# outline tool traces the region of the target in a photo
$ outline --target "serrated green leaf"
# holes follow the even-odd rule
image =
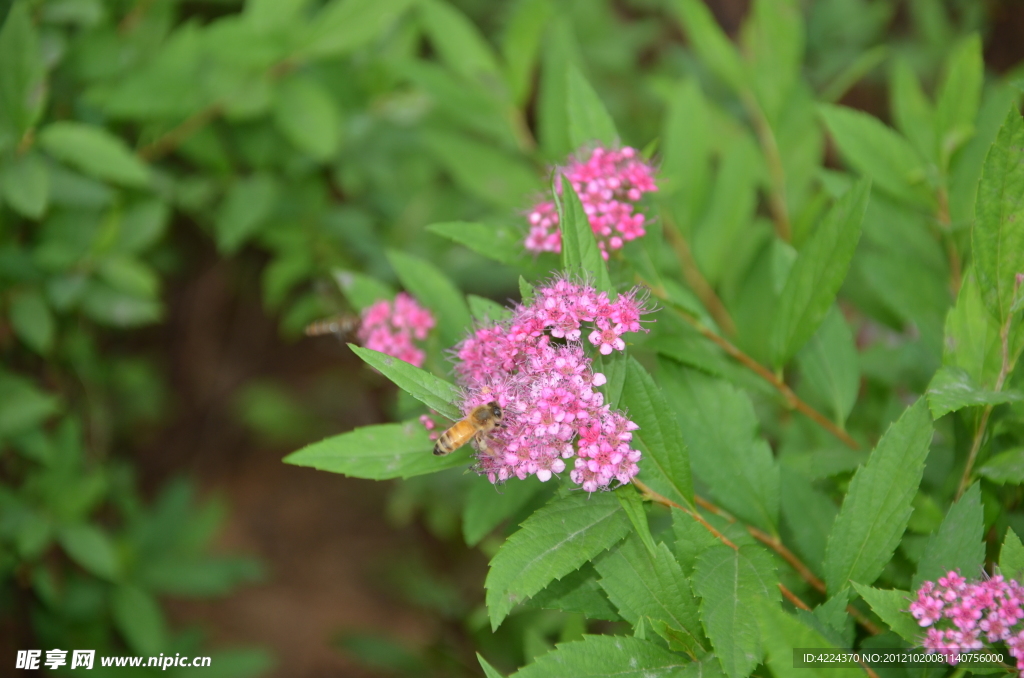
[[[789,272],[777,309],[772,338],[772,352],[775,366],[783,366],[814,333],[826,316],[845,277],[860,237],[861,227],[870,191],[870,184],[865,180],[854,185],[829,211],[801,251]]]
[[[908,610],[912,598],[910,592],[899,590],[883,590],[874,588],[854,582],[853,586],[876,614],[895,632],[910,643],[917,645],[924,633]]]
[[[44,354],[48,352],[52,346],[54,338],[55,326],[53,315],[43,296],[40,292],[34,290],[21,293],[15,296],[11,302],[10,313],[10,320],[14,330],[18,337],[38,353]]]
[[[496,58],[489,44],[470,20],[458,10],[450,4],[436,0],[419,0],[417,8],[427,36],[443,62],[452,70],[468,78],[478,79],[487,78],[490,83],[500,82],[501,75]]]
[[[757,615],[760,622],[767,659],[766,663],[776,678],[843,678],[863,675],[862,669],[844,668],[834,668],[827,665],[806,668],[794,666],[794,650],[798,648],[813,648],[815,652],[827,652],[834,647],[823,635],[803,622],[775,606],[762,605]]]
[[[427,225],[426,230],[464,245],[481,255],[502,263],[510,264],[521,260],[523,253],[522,235],[508,226],[492,226],[480,223],[464,222],[445,222]]]
[[[482,480],[474,483],[470,489],[463,507],[462,518],[462,527],[464,539],[468,546],[475,546],[502,522],[512,517],[525,507],[536,497],[545,490],[544,484],[532,480],[506,483],[500,486],[496,486]]]
[[[655,555],[657,547],[654,542],[641,496],[633,486],[624,486],[614,491],[635,530],[635,533],[650,552]]]
[[[381,300],[391,300],[395,295],[394,290],[376,279],[358,272],[336,269],[331,273],[339,287],[355,310],[361,311],[366,308]]]
[[[686,583],[686,579],[673,554],[664,543],[660,543],[653,551],[645,546],[637,535],[631,535],[616,548],[600,558],[594,565],[601,576],[600,584],[623,618],[635,625],[645,617],[652,622],[652,628],[667,640],[671,649],[700,656],[707,648],[700,624],[697,602]]]
[[[974,259],[974,268],[984,303],[1002,327],[1014,302],[1015,275],[1024,271],[1024,163],[1021,156],[1024,151],[1024,120],[1014,104],[1011,109],[986,157],[978,189],[974,225],[972,231],[972,252]]]
[[[979,475],[997,484],[1024,484],[1024,445],[1004,451],[992,457],[976,471]]]
[[[529,608],[557,610],[569,613],[578,613],[589,619],[599,619],[609,621],[620,621],[621,619],[615,608],[607,598],[598,581],[598,576],[592,564],[588,563],[559,580],[552,581],[548,586],[524,603]]]
[[[585,636],[583,640],[558,644],[556,650],[542,656],[533,663],[512,675],[516,678],[604,678],[611,676],[618,678],[677,678],[682,675],[688,662],[651,642],[627,636]]]
[[[167,630],[163,614],[158,603],[152,596],[135,585],[124,584],[115,588],[111,596],[111,611],[116,627],[132,650],[143,655],[155,655],[164,650],[167,637]]]
[[[134,155],[122,139],[99,127],[78,122],[61,121],[48,124],[39,134],[39,145],[52,155],[95,177],[132,187],[145,188],[150,184],[150,169]]]
[[[432,455],[433,442],[429,439],[427,431],[418,420],[412,419],[404,422],[363,427],[310,444],[284,458],[285,463],[309,467],[353,477],[380,480],[395,478],[407,478],[467,464],[471,452],[468,447],[443,457]]]
[[[0,30],[0,61],[4,66],[0,71],[0,150],[15,146],[36,122],[41,112],[45,97],[45,65],[36,29],[32,21],[30,9],[25,2],[15,3]]]
[[[405,11],[414,0],[331,0],[320,9],[310,22],[306,35],[298,43],[301,47],[295,56],[319,59],[337,57],[351,52],[379,38]]]
[[[779,505],[779,469],[767,444],[754,436],[758,423],[749,397],[742,391],[722,380],[711,377],[668,360],[661,360],[660,364],[660,384],[666,400],[674,406],[696,477],[708,485],[711,494],[718,504],[744,521],[772,532],[777,530]]]
[[[273,117],[278,129],[294,146],[320,162],[327,162],[335,156],[341,142],[342,116],[337,104],[325,87],[313,78],[302,76],[291,76],[279,82],[274,93]]]
[[[640,464],[642,480],[656,491],[678,503],[688,506],[693,506],[693,490],[689,454],[680,429],[680,425],[669,406],[662,389],[656,384],[650,374],[633,358],[629,357],[626,361],[622,393],[622,405],[628,410],[630,419],[640,427],[633,435],[633,440],[645,455]]]
[[[215,221],[215,231],[218,248],[222,253],[234,253],[263,226],[271,214],[277,202],[280,187],[274,176],[268,173],[258,173],[237,180],[229,188],[221,205]]]
[[[845,422],[857,399],[860,385],[860,371],[859,358],[852,332],[838,308],[834,305],[827,314],[817,331],[796,355],[802,380],[820,401],[826,404],[837,422]]]
[[[944,329],[943,363],[951,368],[964,370],[970,377],[972,382],[983,389],[990,390],[994,387],[1001,365],[1001,340],[997,321],[986,311],[976,276],[972,267],[966,272],[956,304],[947,314]]]
[[[377,369],[399,387],[430,408],[454,421],[461,419],[463,415],[455,404],[459,399],[459,390],[455,385],[417,367],[381,352],[349,344],[350,349],[367,363]]]
[[[478,652],[476,655],[478,662],[483,670],[486,678],[504,678],[504,676],[499,672],[484,659],[482,655]]]
[[[704,63],[720,78],[738,92],[746,87],[747,79],[744,66],[735,47],[718,24],[711,12],[704,3],[697,0],[675,0],[673,7],[679,15],[688,39]]]
[[[931,211],[935,210],[935,198],[924,182],[924,170],[922,161],[915,151],[905,139],[871,115],[843,107],[827,105],[820,107],[821,115],[843,156],[857,171],[873,180],[874,188],[887,193],[899,200]]]
[[[951,51],[946,64],[946,71],[937,93],[936,111],[937,131],[944,158],[948,158],[970,136],[964,137],[961,130],[970,130],[973,135],[974,126],[980,104],[984,73],[981,38],[978,34],[972,34]]]
[[[824,569],[828,592],[837,593],[848,586],[850,581],[869,584],[875,580],[891,557],[905,529],[911,513],[911,503],[920,483],[933,432],[932,424],[923,398],[904,412],[900,419],[887,430],[865,464],[855,474],[831,532],[825,556]]]
[[[829,534],[832,528],[838,509],[833,500],[802,475],[789,468],[784,462],[780,472],[781,488],[781,513],[784,525],[789,530],[783,532],[783,537],[793,550],[799,554],[810,569],[820,576],[823,571],[823,563]],[[820,450],[814,453],[820,457]]]
[[[566,89],[568,110],[569,132],[570,141],[575,148],[584,148],[596,142],[605,146],[611,146],[618,142],[618,134],[614,122],[595,91],[583,75],[575,65],[570,64],[567,74]]]
[[[95,525],[84,523],[62,527],[57,538],[70,558],[87,571],[103,579],[114,580],[120,575],[120,563],[113,543],[108,535]]]
[[[467,331],[471,327],[472,319],[464,297],[455,285],[438,267],[423,259],[395,250],[389,250],[386,255],[396,274],[408,292],[433,312],[437,321],[442,343],[446,346],[452,346],[462,339]]]
[[[39,219],[45,212],[49,201],[50,187],[49,171],[41,156],[32,150],[14,158],[0,166],[0,196],[15,210],[24,216],[33,219]]]
[[[705,630],[726,674],[732,678],[744,678],[762,660],[762,642],[757,617],[753,612],[762,603],[777,604],[779,597],[774,563],[770,555],[760,546],[742,546],[737,550],[719,543],[698,556],[692,582],[694,591],[702,598],[700,612]]]
[[[500,322],[509,319],[512,315],[512,310],[490,299],[470,294],[467,299],[471,314],[476,322],[482,324],[486,322]]]
[[[983,405],[993,405],[1024,400],[1024,394],[1013,390],[995,391],[982,388],[977,385],[966,370],[957,367],[943,366],[936,373],[929,384],[927,392],[928,403],[934,419],[938,419],[948,413],[957,411],[965,407]]]
[[[563,175],[561,179],[562,193],[552,191],[559,216],[559,227],[561,232],[562,268],[567,274],[590,276],[598,290],[607,292],[614,298],[614,291],[605,262],[597,245],[596,238],[580,200],[572,184]]]
[[[617,542],[629,532],[630,524],[617,499],[607,493],[586,494],[580,493],[567,498],[557,499],[537,511],[521,525],[520,529],[507,540],[492,560],[485,584],[487,591],[486,602],[493,630],[497,628],[515,605],[539,592],[553,580],[565,576]]]
[[[912,589],[916,590],[923,581],[934,581],[952,570],[959,570],[965,577],[972,578],[981,572],[985,560],[984,527],[984,514],[981,502],[980,484],[975,482],[950,508],[936,533],[930,536],[912,583]]]
[[[1024,574],[1024,545],[1012,528],[1008,528],[1001,547],[998,561],[1000,572],[1006,579],[1014,579],[1020,581],[1020,577]]]

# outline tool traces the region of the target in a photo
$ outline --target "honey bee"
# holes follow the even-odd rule
[[[477,447],[482,453],[487,451],[486,437],[493,429],[501,424],[503,419],[502,409],[497,402],[493,401],[474,408],[467,417],[455,423],[438,438],[433,451],[434,455],[443,456],[451,453],[463,446],[472,439],[475,439]]]
[[[305,328],[305,334],[312,337],[332,334],[337,336],[341,339],[353,336],[359,329],[361,322],[360,316],[349,314],[342,314],[317,321],[310,324]]]

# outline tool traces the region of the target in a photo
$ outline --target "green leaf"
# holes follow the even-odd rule
[[[119,577],[121,568],[116,550],[109,536],[99,528],[91,524],[81,523],[61,528],[58,539],[69,557],[88,572],[104,579],[113,580]]]
[[[497,628],[516,604],[540,591],[552,581],[572,572],[617,542],[629,532],[630,524],[617,499],[608,493],[578,494],[553,501],[537,511],[521,525],[520,529],[508,539],[491,561],[485,584],[487,590],[486,603],[493,630]]]
[[[980,572],[985,560],[984,527],[984,516],[979,482],[975,482],[948,511],[937,532],[930,536],[912,583],[912,589],[916,590],[923,581],[934,581],[952,570],[958,570],[970,579]]]
[[[809,668],[795,666],[795,649],[802,649],[826,653],[835,647],[821,633],[776,606],[762,605],[759,610],[751,611],[751,616],[756,615],[760,622],[767,659],[766,663],[776,678],[839,678],[855,675],[854,670],[825,666]]]
[[[511,264],[521,260],[523,253],[522,235],[508,226],[492,226],[480,223],[464,222],[446,222],[427,225],[426,230],[464,245],[481,255],[502,263]]]
[[[915,151],[905,139],[871,115],[839,106],[823,105],[819,110],[842,155],[854,169],[873,180],[874,187],[889,194],[903,202],[931,211],[935,210],[935,197],[924,183],[924,170],[922,161]]]
[[[52,313],[40,292],[33,290],[16,295],[11,302],[10,319],[13,327],[18,337],[38,353],[44,354],[48,352],[52,346],[54,337],[55,325]]]
[[[160,302],[150,298],[143,298],[124,292],[104,283],[96,282],[90,284],[82,300],[82,309],[87,316],[99,323],[114,327],[136,327],[154,323],[160,320],[162,313]]]
[[[562,269],[569,274],[591,276],[598,290],[607,292],[614,298],[614,291],[605,262],[597,245],[596,238],[580,200],[572,184],[563,175],[561,179],[562,193],[552,191],[559,216],[559,226],[561,231],[562,261]]]
[[[963,369],[970,377],[972,383],[985,390],[992,390],[997,380],[1002,361],[1000,331],[995,318],[986,311],[973,267],[966,272],[955,307],[947,313],[944,330],[943,363],[949,367]]]
[[[540,609],[559,610],[564,612],[581,614],[588,619],[599,619],[609,621],[620,621],[621,619],[614,607],[607,598],[597,579],[597,574],[592,564],[588,563],[559,580],[553,581],[540,592],[524,603],[526,607]]]
[[[972,230],[972,252],[974,259],[974,268],[985,305],[1002,327],[1014,302],[1015,275],[1024,271],[1024,163],[1021,156],[1024,151],[1024,121],[1014,104],[1009,112],[986,158],[978,188],[974,226]]]
[[[772,337],[773,361],[776,366],[783,366],[817,330],[831,307],[846,275],[860,236],[862,223],[870,191],[870,182],[862,181],[853,186],[830,210],[800,252],[790,271],[777,308]]]
[[[945,76],[938,89],[936,109],[937,129],[944,157],[948,158],[970,135],[964,135],[968,129],[972,135],[980,104],[984,72],[981,38],[976,33],[967,37],[952,51],[947,59]]]
[[[745,678],[760,661],[762,654],[761,636],[755,611],[760,603],[777,603],[779,596],[774,562],[769,554],[758,545],[741,546],[738,550],[718,543],[698,556],[693,577],[693,589],[701,598],[701,617],[706,632],[726,674],[731,678]]]
[[[865,464],[855,474],[829,537],[824,566],[828,591],[833,594],[847,588],[850,581],[869,584],[877,578],[892,555],[903,534],[912,511],[911,504],[920,483],[933,432],[932,423],[923,398],[904,412],[900,419],[887,430]]]
[[[711,117],[710,107],[697,82],[692,79],[687,79],[677,86],[671,98],[663,132],[664,144],[663,159],[660,171],[659,192],[665,185],[665,195],[671,202],[679,227],[684,235],[692,232],[709,194],[711,181],[710,162],[712,148]]]
[[[623,486],[615,491],[615,494],[633,526],[636,534],[649,551],[654,554],[657,548],[651,533],[644,504],[638,490],[631,486]]]
[[[957,367],[944,366],[937,371],[928,387],[927,396],[932,415],[936,420],[948,413],[957,411],[965,407],[983,405],[993,405],[1024,400],[1024,395],[1016,390],[994,391],[982,388],[977,385],[965,369]]]
[[[4,405],[0,410],[0,438],[22,433],[42,423],[59,409],[59,400],[54,396],[42,392],[28,379],[0,370],[0,400]]]
[[[743,50],[750,64],[750,79],[761,107],[769,121],[774,125],[778,124],[781,112],[792,102],[793,90],[799,78],[803,60],[805,28],[799,3],[794,0],[759,0],[753,3],[751,15],[743,27]]]
[[[132,187],[145,188],[150,184],[150,172],[148,167],[134,155],[122,139],[99,127],[78,122],[61,121],[48,124],[39,134],[39,145],[52,155],[95,177]]]
[[[15,157],[0,167],[0,195],[14,210],[31,219],[39,219],[45,212],[49,202],[50,186],[50,177],[46,164],[38,153],[30,151]]]
[[[594,358],[593,365],[594,372],[604,374],[606,382],[599,390],[604,394],[605,402],[613,408],[619,409],[624,387],[627,370],[630,358],[622,352],[614,351],[606,356],[598,355]]]
[[[307,33],[297,44],[301,45],[295,56],[301,58],[325,59],[345,55],[377,39],[408,9],[413,0],[331,0],[319,10],[310,23]]]
[[[138,654],[154,656],[164,650],[167,638],[167,632],[164,617],[158,602],[148,593],[133,585],[126,584],[116,587],[111,596],[111,610],[116,627],[127,642],[129,648]]]
[[[215,230],[218,249],[223,253],[230,254],[236,251],[261,228],[268,219],[276,205],[279,191],[277,180],[271,174],[257,173],[234,182],[229,189],[219,210],[215,223]]]
[[[709,487],[710,493],[717,503],[742,520],[773,533],[777,530],[779,506],[779,469],[767,444],[754,436],[758,425],[751,401],[745,392],[724,381],[681,366],[669,360],[660,360],[660,382],[665,399],[675,408],[696,476]]]
[[[439,457],[432,454],[433,443],[423,425],[415,418],[401,423],[386,424],[363,427],[308,445],[284,458],[283,462],[359,478],[378,480],[413,477],[467,464],[471,452],[469,446],[450,455]]]
[[[325,87],[313,78],[294,75],[279,82],[275,89],[273,115],[278,129],[294,146],[320,162],[326,162],[332,159],[337,152],[341,141],[342,117],[339,108]]]
[[[486,79],[491,85],[500,82],[501,75],[495,55],[490,46],[473,23],[463,14],[450,4],[436,0],[420,0],[417,4],[423,26],[432,46],[442,60],[449,68],[465,77],[475,79]]]
[[[505,71],[515,103],[522,106],[533,90],[533,77],[539,55],[539,49],[554,8],[549,0],[525,0],[515,4],[510,11],[502,41],[502,54],[505,65]]]
[[[1015,579],[1019,581],[1024,571],[1024,546],[1019,538],[1012,528],[1008,528],[1000,551],[998,564],[1000,572],[1006,579]]]
[[[422,132],[422,141],[438,162],[451,176],[454,181],[468,192],[505,209],[520,209],[525,198],[537,191],[539,184],[535,171],[520,157],[511,155],[489,143],[484,143],[461,134],[431,130]]]
[[[681,20],[688,39],[704,63],[720,78],[737,91],[743,91],[747,85],[746,70],[735,47],[718,24],[708,7],[699,0],[675,0],[673,5]]]
[[[521,303],[525,305],[531,303],[534,297],[534,286],[529,283],[521,274],[518,281],[518,285],[521,296]]]
[[[605,146],[611,146],[618,142],[618,134],[614,122],[595,91],[590,84],[575,65],[570,64],[567,74],[567,99],[570,141],[575,148],[584,148],[596,142]]]
[[[500,486],[494,485],[482,479],[472,484],[462,511],[462,527],[464,539],[468,546],[475,546],[501,523],[517,514],[544,490],[544,485],[532,480],[506,483]]]
[[[828,537],[839,509],[830,496],[819,489],[803,475],[794,471],[783,461],[780,475],[781,481],[781,513],[784,524],[788,531],[783,531],[783,535],[790,547],[800,555],[811,570],[821,576]],[[812,454],[816,457],[823,456],[821,450],[817,450]]]
[[[479,652],[476,655],[478,662],[483,670],[486,678],[506,678],[486,661]]]
[[[540,657],[533,663],[513,674],[514,678],[601,678],[667,678],[680,676],[689,662],[651,642],[628,636],[588,635],[583,640],[558,644],[555,650]]]
[[[891,79],[890,95],[895,123],[900,132],[910,141],[922,157],[934,163],[938,163],[938,148],[935,113],[927,97],[924,93],[913,69],[906,59],[898,59],[895,65]]]
[[[1019,446],[1002,452],[992,457],[976,471],[979,475],[997,484],[1024,484],[1024,446]]]
[[[381,300],[391,300],[395,295],[394,290],[376,279],[358,272],[336,269],[331,272],[335,280],[341,290],[345,295],[349,302],[356,310],[361,311],[366,308]]]
[[[856,401],[860,386],[860,371],[859,358],[852,332],[838,308],[833,306],[816,332],[796,356],[802,380],[821,402],[825,403],[837,422],[844,423]]]
[[[923,632],[921,628],[908,610],[912,597],[909,592],[900,590],[883,590],[874,588],[854,582],[853,586],[876,614],[895,632],[910,643],[916,645],[920,642]]]
[[[456,404],[460,399],[459,389],[449,382],[401,360],[377,351],[349,344],[350,349],[367,363],[377,369],[400,388],[425,404],[431,409],[452,420],[459,420],[463,416]]]
[[[460,291],[440,269],[426,260],[395,250],[388,250],[387,257],[399,279],[408,292],[433,312],[437,321],[442,343],[446,346],[453,346],[461,340],[472,325],[472,319],[464,297]]]
[[[633,358],[626,359],[624,382],[622,388],[622,403],[628,411],[630,419],[640,427],[633,434],[633,441],[644,454],[640,464],[642,480],[654,490],[678,503],[693,507],[693,486],[690,468],[690,457],[677,420],[669,406],[663,391],[654,381],[650,374]]]
[[[701,629],[697,602],[686,584],[687,580],[673,554],[664,543],[660,543],[653,551],[645,546],[642,540],[635,534],[630,536],[615,549],[598,560],[595,565],[602,578],[600,584],[623,618],[635,625],[644,617],[651,621],[654,629],[668,641],[670,649],[703,655],[707,645]]]
[[[487,322],[500,322],[509,319],[512,315],[512,311],[508,308],[490,299],[471,294],[467,296],[467,301],[474,320],[478,323],[483,324]]]
[[[45,96],[45,67],[37,33],[32,21],[27,3],[19,2],[14,5],[0,30],[0,62],[4,65],[0,72],[0,150],[16,145],[28,130],[34,126],[41,112]]]

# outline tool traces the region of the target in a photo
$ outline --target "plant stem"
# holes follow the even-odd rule
[[[737,330],[734,322],[718,295],[701,272],[686,239],[680,232],[672,217],[664,209],[661,216],[666,227],[664,231],[669,242],[675,251],[683,274],[687,282],[719,326],[728,336],[735,336]]]
[[[776,139],[770,124],[752,92],[743,92],[741,98],[745,108],[750,116],[767,165],[771,186],[769,194],[769,208],[772,215],[777,235],[786,242],[791,241],[791,229],[785,195],[785,174]]]
[[[785,399],[787,406],[800,412],[822,427],[853,450],[859,450],[860,446],[849,434],[796,395],[783,379],[745,353],[729,341],[712,330],[691,314],[673,306],[673,310],[700,333],[724,350],[728,355],[752,371],[773,386]],[[645,281],[641,281],[650,287],[654,295],[664,300],[669,301],[664,290]]]
[[[949,213],[948,194],[944,186],[937,193],[938,208],[936,216],[939,226],[939,236],[945,246],[950,272],[950,291],[954,299],[958,295],[962,282],[962,269],[961,260],[951,228]]]
[[[152,161],[160,158],[172,151],[189,137],[210,122],[220,114],[222,107],[218,104],[213,104],[195,113],[180,124],[149,144],[140,149],[137,153],[140,158],[146,161]]]

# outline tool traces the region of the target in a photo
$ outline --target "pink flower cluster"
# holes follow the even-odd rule
[[[504,423],[489,435],[485,449],[478,449],[476,470],[497,484],[514,476],[523,479],[534,474],[543,482],[566,469],[565,460],[577,455],[569,477],[589,493],[609,486],[613,479],[625,484],[637,473],[641,452],[631,448],[632,431],[639,427],[621,412],[604,403],[603,394],[594,388],[605,384],[605,375],[594,372],[581,342],[586,325],[593,328],[587,339],[604,354],[625,348],[622,333],[641,331],[640,317],[650,310],[636,288],[612,301],[590,285],[561,278],[536,289],[533,301],[517,307],[508,321],[479,328],[455,348],[457,374],[466,392],[463,411],[496,400],[504,411]]]
[[[957,664],[957,654],[983,649],[985,640],[989,643],[1005,642],[1012,656],[1017,659],[1017,668],[1024,671],[1024,628],[1013,628],[1024,619],[1024,586],[1013,580],[1007,580],[999,576],[969,584],[958,572],[952,571],[935,582],[925,581],[908,609],[921,626],[929,628],[923,643],[927,652],[943,654],[949,664]]]
[[[645,216],[641,213],[634,213],[634,207],[644,193],[656,191],[652,166],[637,158],[637,150],[630,147],[611,149],[599,147],[593,150],[586,161],[572,160],[568,167],[556,169],[556,190],[562,194],[561,175],[568,179],[579,196],[604,258],[608,259],[608,250],[620,249],[625,242],[645,235]],[[559,220],[555,205],[551,200],[536,205],[528,215],[530,230],[525,242],[526,249],[535,252],[561,252],[561,234],[558,228]]]
[[[363,346],[395,357],[421,368],[425,358],[424,352],[413,344],[413,339],[424,340],[429,332],[435,325],[435,321],[430,311],[422,307],[407,293],[399,292],[393,302],[381,300],[363,310],[357,338]]]

